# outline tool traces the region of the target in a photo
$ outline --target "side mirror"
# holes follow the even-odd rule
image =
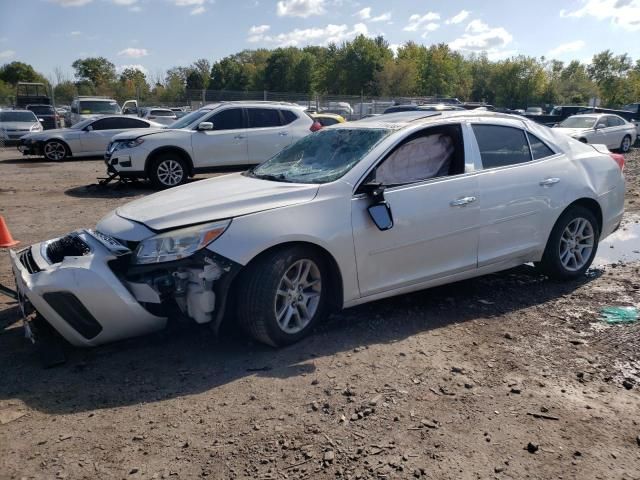
[[[200,124],[199,122],[197,129],[201,131],[212,130],[213,130],[214,126],[215,125],[211,122],[201,122]]]
[[[384,197],[384,193],[385,187],[381,183],[369,182],[360,186],[360,191],[372,198],[373,202],[368,208],[368,212],[372,220],[379,230],[383,231],[391,229],[394,225],[392,213],[389,205]]]
[[[391,229],[394,225],[393,218],[390,207],[387,202],[383,200],[382,202],[374,204],[368,207],[368,211],[371,218],[379,230],[383,231]]]
[[[89,132],[93,131],[93,126],[91,125],[87,125],[89,126],[85,127],[85,131]]]
[[[602,128],[606,128],[606,125],[602,123],[600,123],[595,126],[595,130],[602,129]]]

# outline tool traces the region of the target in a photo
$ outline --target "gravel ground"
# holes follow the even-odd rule
[[[640,325],[608,326],[598,320],[600,308],[613,305],[640,305],[640,263],[620,263],[593,271],[581,281],[561,284],[546,280],[526,265],[503,273],[364,305],[334,316],[312,336],[289,348],[275,350],[250,342],[233,328],[218,340],[205,328],[177,327],[156,335],[89,350],[71,350],[66,365],[44,371],[23,336],[16,303],[0,296],[0,478],[249,478],[253,479],[404,478],[459,479],[491,478],[640,479]],[[151,192],[145,185],[104,190],[85,187],[105,172],[100,160],[70,161],[58,164],[17,157],[14,150],[0,151],[0,210],[15,237],[25,245],[91,225],[114,207]],[[640,209],[640,149],[626,155],[628,224],[635,222]],[[3,253],[0,262],[0,284],[12,285],[8,260]]]

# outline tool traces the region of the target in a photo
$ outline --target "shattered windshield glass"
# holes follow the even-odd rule
[[[341,128],[322,130],[307,136],[288,147],[264,163],[249,171],[248,175],[264,179],[296,183],[328,183],[341,177],[355,165],[380,141],[389,134],[392,130],[381,128]]]

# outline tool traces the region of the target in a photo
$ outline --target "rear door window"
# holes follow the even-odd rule
[[[256,128],[277,127],[281,125],[278,110],[272,109],[249,108],[248,111],[249,128]]]
[[[480,151],[481,158],[484,169],[496,168],[506,166],[514,165],[530,161],[532,158],[525,132],[519,128],[495,125],[472,124],[472,126]]]

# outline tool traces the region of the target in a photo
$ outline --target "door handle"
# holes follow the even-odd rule
[[[552,186],[560,182],[560,178],[552,177],[554,178],[548,178],[540,182],[539,181],[540,186]]]
[[[234,139],[242,139],[247,138],[243,135],[238,135],[234,136]]]
[[[280,132],[279,135],[282,136],[287,136],[288,134],[288,132]]]
[[[460,207],[465,206],[476,201],[476,197],[471,196],[469,197],[465,197],[454,200],[449,203],[453,207]]]

